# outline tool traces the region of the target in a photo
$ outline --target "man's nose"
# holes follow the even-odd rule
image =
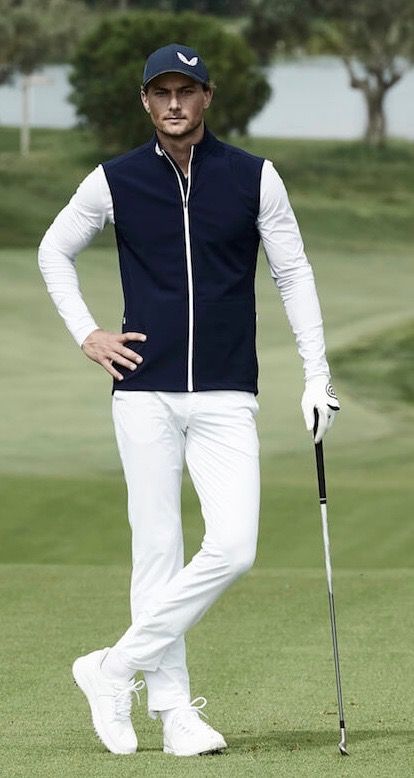
[[[169,106],[170,110],[175,110],[179,109],[180,105],[180,102],[179,97],[177,93],[172,93],[170,100]]]

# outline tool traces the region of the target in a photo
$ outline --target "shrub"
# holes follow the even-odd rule
[[[146,141],[151,136],[152,126],[149,118],[142,108],[139,93],[145,59],[154,50],[175,41],[193,47],[199,51],[217,88],[212,105],[208,113],[208,124],[212,131],[224,137],[232,131],[244,133],[250,120],[264,105],[270,94],[270,89],[257,63],[256,56],[240,36],[226,31],[215,17],[203,17],[195,13],[163,14],[152,12],[141,12],[104,19],[94,30],[81,40],[74,57],[71,81],[74,90],[71,96],[79,117],[96,132],[101,142],[106,148],[124,150]]]

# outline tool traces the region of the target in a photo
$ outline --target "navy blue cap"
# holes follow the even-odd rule
[[[189,47],[179,44],[173,43],[158,49],[149,55],[144,68],[143,79],[144,88],[151,80],[160,75],[173,72],[180,73],[187,75],[194,80],[204,84],[209,83],[209,75],[206,66],[195,50]]]

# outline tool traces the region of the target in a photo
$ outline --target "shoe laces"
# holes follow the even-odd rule
[[[182,734],[194,734],[194,732],[200,725],[204,728],[210,726],[200,720],[200,715],[207,719],[209,718],[203,709],[207,703],[206,697],[197,697],[186,706],[179,708],[175,713],[168,726],[176,730],[178,727]]]
[[[192,710],[208,719],[208,715],[202,710],[206,705],[207,704],[207,700],[204,696],[200,696],[191,701],[190,704],[189,709]],[[201,701],[199,705],[197,705],[198,701]]]
[[[142,680],[135,682],[132,679],[129,684],[116,693],[114,700],[115,704],[115,716],[117,720],[125,720],[130,718],[132,706],[133,696],[135,694],[138,704],[140,704],[140,699],[139,692],[145,687],[145,682]]]

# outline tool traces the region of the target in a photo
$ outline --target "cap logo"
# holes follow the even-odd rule
[[[195,67],[197,65],[198,61],[198,57],[194,56],[189,61],[185,56],[185,55],[178,51],[177,56],[180,60],[182,62],[189,66]]]

